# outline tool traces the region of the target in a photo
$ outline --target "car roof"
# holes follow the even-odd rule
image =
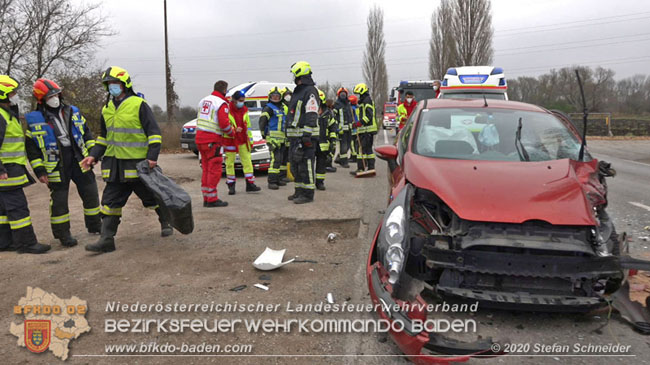
[[[425,107],[429,109],[436,108],[485,108],[485,100],[481,98],[477,99],[457,99],[451,98],[447,99],[427,99]],[[507,100],[487,99],[488,108],[512,109],[516,110],[536,112],[549,113],[547,110],[536,105],[520,102]]]

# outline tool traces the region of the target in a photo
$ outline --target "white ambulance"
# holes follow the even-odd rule
[[[462,67],[454,67],[448,69],[441,83],[439,98],[480,98],[508,100],[507,91],[507,84],[503,69],[499,67],[487,66],[466,66]]]
[[[248,82],[233,87],[228,90],[226,96],[229,100],[236,91],[240,91],[244,93],[246,98],[245,100],[245,104],[249,109],[256,110],[260,110],[267,104],[268,98],[268,93],[273,87],[277,87],[281,89],[286,87],[293,91],[295,84],[289,83],[276,83],[265,81],[259,81],[257,82]]]

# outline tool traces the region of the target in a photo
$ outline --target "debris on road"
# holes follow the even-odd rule
[[[638,238],[643,241],[649,241],[650,239],[650,237],[646,236],[639,236]]]
[[[271,275],[265,274],[263,274],[259,276],[259,280],[266,281],[271,281],[272,278]]]
[[[327,300],[329,304],[334,304],[334,298],[332,294],[333,293],[328,293],[327,296]]]
[[[233,288],[229,289],[230,291],[237,292],[244,290],[246,287],[247,289],[247,285],[241,285],[237,286]]]
[[[269,287],[258,283],[254,284],[254,286],[260,289],[267,291],[269,290]]]
[[[314,264],[318,263],[317,261],[313,260],[307,260],[309,259],[301,260],[295,260],[295,258],[293,262],[298,263],[314,263]]]
[[[254,261],[253,266],[258,269],[264,271],[268,271],[276,269],[294,261],[295,258],[285,262],[282,261],[285,253],[287,249],[278,250],[274,250],[266,247],[265,251]]]
[[[327,237],[327,242],[332,243],[334,243],[340,235],[339,233],[335,232],[331,233],[329,233]]]

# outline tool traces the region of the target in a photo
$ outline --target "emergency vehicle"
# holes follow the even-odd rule
[[[400,81],[399,86],[395,87],[391,91],[390,99],[398,105],[404,101],[406,92],[409,91],[413,92],[416,101],[420,102],[419,101],[428,99],[432,99],[436,97],[436,93],[433,87],[434,80],[422,80],[418,81]]]
[[[383,129],[398,129],[399,123],[397,119],[397,110],[398,104],[391,102],[385,102],[383,110],[383,121],[382,123]]]
[[[233,87],[227,92],[226,97],[229,100],[236,91],[241,91],[245,96],[245,105],[251,110],[260,110],[268,103],[268,93],[274,86],[282,89],[286,87],[293,91],[295,84],[289,83],[276,83],[265,81],[259,81],[257,82],[248,82]]]
[[[478,98],[495,99],[508,100],[507,91],[507,85],[503,69],[501,67],[485,66],[466,66],[462,67],[454,67],[448,69],[441,84],[439,97],[444,99],[453,98],[473,99]]]

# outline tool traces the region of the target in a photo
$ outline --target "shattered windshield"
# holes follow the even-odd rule
[[[528,156],[530,161],[543,161],[563,159],[567,158],[577,160],[580,148],[579,140],[561,121],[551,114],[504,109],[474,108],[446,108],[444,109],[426,109],[422,111],[413,151],[418,154],[431,157],[472,160],[511,161],[520,161],[525,160],[517,150],[517,144],[521,142]],[[519,140],[516,136],[520,118],[522,127]],[[589,156],[585,153],[585,160],[591,160]]]

